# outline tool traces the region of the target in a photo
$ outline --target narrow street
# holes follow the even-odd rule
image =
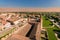
[[[27,35],[26,36],[33,40],[36,40],[36,35],[37,27],[38,23],[33,23],[31,28]]]

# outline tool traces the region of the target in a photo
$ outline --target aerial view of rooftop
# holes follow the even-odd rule
[[[60,0],[0,0],[0,40],[60,40]]]

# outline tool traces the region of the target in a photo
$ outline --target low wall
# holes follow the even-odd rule
[[[41,37],[41,23],[39,23],[37,27],[36,36],[36,40],[41,40],[40,35]]]

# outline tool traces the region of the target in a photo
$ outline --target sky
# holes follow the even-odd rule
[[[45,8],[56,7],[60,7],[60,0],[0,0],[0,7],[10,7],[23,8],[28,8],[26,7],[31,8],[31,7],[34,8]]]

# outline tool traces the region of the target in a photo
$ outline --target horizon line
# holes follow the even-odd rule
[[[60,12],[60,8],[0,8],[0,12]]]

